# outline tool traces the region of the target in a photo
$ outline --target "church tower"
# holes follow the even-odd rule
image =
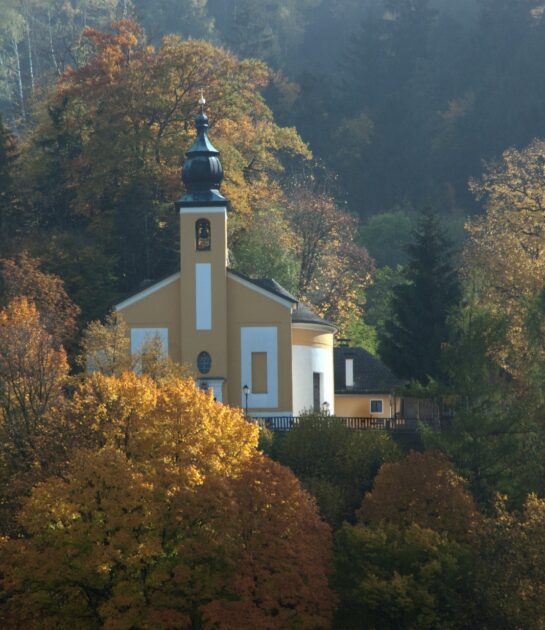
[[[224,175],[218,152],[208,138],[208,119],[204,111],[205,100],[202,95],[199,101],[201,110],[196,119],[197,137],[189,151],[183,166],[182,177],[187,193],[175,203],[180,215],[181,333],[181,361],[191,366],[199,384],[204,389],[212,389],[218,401],[228,401],[226,377],[228,366],[227,329],[227,200],[218,192]]]

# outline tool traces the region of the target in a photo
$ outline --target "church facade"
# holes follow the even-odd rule
[[[196,120],[197,136],[184,164],[182,174],[187,193],[176,204],[180,219],[180,267],[178,272],[121,302],[115,308],[124,318],[130,331],[132,352],[136,352],[149,337],[159,337],[165,352],[174,360],[188,366],[200,387],[212,391],[218,401],[247,409],[248,414],[258,417],[295,416],[306,410],[327,410],[334,414],[335,391],[333,347],[335,327],[320,318],[272,279],[252,279],[228,268],[227,223],[227,201],[219,191],[223,175],[219,154],[208,139],[208,120],[203,110],[204,102],[202,98],[201,111]]]

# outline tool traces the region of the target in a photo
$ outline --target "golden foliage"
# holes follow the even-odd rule
[[[14,527],[13,513],[17,507],[20,496],[28,492],[35,481],[56,470],[56,465],[64,456],[63,441],[66,427],[59,419],[59,409],[63,401],[63,388],[68,378],[68,366],[64,349],[54,347],[52,336],[45,330],[36,307],[25,298],[15,298],[0,314],[0,532],[6,532]]]
[[[471,182],[471,190],[486,203],[486,216],[468,222],[469,239],[465,253],[466,273],[473,274],[483,303],[490,307],[493,313],[506,317],[509,321],[508,338],[511,348],[504,348],[500,359],[509,370],[514,371],[525,362],[528,350],[523,333],[525,311],[529,301],[541,290],[545,283],[545,141],[536,140],[523,150],[511,149],[505,151],[499,164],[489,164],[481,180]]]
[[[332,554],[330,529],[318,519],[314,504],[291,472],[256,451],[257,430],[239,411],[220,405],[188,380],[166,379],[159,384],[148,377],[125,372],[118,378],[94,373],[77,390],[70,413],[88,427],[102,448],[76,451],[62,478],[52,478],[36,487],[19,516],[28,538],[4,541],[0,546],[3,570],[2,587],[7,596],[3,619],[17,627],[34,628],[162,628],[218,627],[225,628],[329,628],[334,599],[327,585],[327,567]]]

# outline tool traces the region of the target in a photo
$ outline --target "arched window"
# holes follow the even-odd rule
[[[199,353],[197,360],[197,368],[201,374],[209,374],[211,367],[211,357],[209,353],[205,351]]]
[[[211,232],[210,221],[207,219],[200,218],[202,219],[197,220],[195,228],[196,232],[196,251],[205,251],[210,250],[211,246]]]

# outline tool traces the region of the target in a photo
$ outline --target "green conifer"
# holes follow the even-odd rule
[[[407,248],[409,260],[404,272],[406,282],[395,286],[392,295],[392,318],[386,322],[379,339],[379,353],[387,365],[401,378],[413,379],[425,384],[430,378],[437,379],[442,376],[441,348],[448,338],[448,315],[460,298],[460,289],[457,274],[453,266],[451,243],[441,227],[437,216],[428,209],[421,213],[413,235],[413,241]]]

